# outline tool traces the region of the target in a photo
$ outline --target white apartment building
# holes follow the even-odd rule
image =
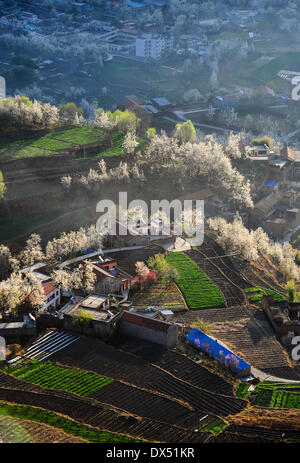
[[[136,38],[136,56],[147,58],[157,59],[161,57],[162,53],[169,52],[173,49],[173,38],[164,37],[162,36],[156,37],[152,37],[151,34],[147,34],[140,38]]]

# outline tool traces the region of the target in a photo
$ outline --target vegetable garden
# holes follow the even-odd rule
[[[272,295],[274,300],[275,301],[279,302],[287,300],[286,299],[286,297],[274,290],[273,290],[258,286],[251,288],[244,289],[247,294],[249,301],[253,303],[257,303],[260,304],[262,299],[263,295]]]
[[[236,391],[236,395],[241,398],[248,398],[252,399],[254,404],[258,406],[283,409],[281,408],[289,408],[300,409],[300,383],[292,383],[270,382],[266,381],[258,384],[253,392],[249,391],[250,384],[240,384]]]
[[[190,309],[196,309],[216,307],[220,307],[224,306],[224,301],[221,293],[218,288],[199,268],[192,260],[180,252],[173,252],[168,255],[167,259],[168,263],[176,268],[180,275],[180,279],[176,282],[183,293],[187,303]]]
[[[74,368],[63,367],[49,363],[45,363],[34,361],[26,363],[13,366],[6,366],[3,370],[21,380],[51,389],[64,390],[84,397],[109,384],[114,380],[81,370],[73,369]]]
[[[112,443],[143,442],[140,440],[131,438],[127,436],[100,430],[74,421],[61,416],[49,411],[29,406],[12,405],[4,403],[0,403],[0,415],[4,415],[47,424],[55,428],[61,429],[68,434],[80,437],[92,443]]]

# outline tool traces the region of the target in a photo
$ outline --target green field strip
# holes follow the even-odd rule
[[[192,260],[180,252],[173,252],[168,255],[167,260],[168,264],[174,266],[180,274],[180,278],[176,282],[183,294],[190,309],[208,308],[224,306],[224,301],[221,293],[219,289],[199,268]]]

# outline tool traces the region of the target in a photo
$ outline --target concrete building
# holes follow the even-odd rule
[[[93,262],[93,270],[96,276],[97,280],[95,284],[95,289],[100,292],[100,291],[106,294],[111,293],[117,294],[121,294],[126,298],[131,287],[131,282],[133,279],[133,277],[125,272],[118,268],[116,260],[109,258],[104,259],[99,255],[99,261]]]
[[[0,325],[0,336],[3,337],[7,341],[13,337],[29,337],[36,336],[36,322],[34,317],[30,314],[25,316],[23,321],[19,321],[1,322]]]
[[[120,330],[122,335],[129,337],[141,339],[150,342],[162,345],[168,348],[174,348],[178,343],[178,329],[177,325],[166,322],[135,313],[126,311],[122,312]]]
[[[64,329],[90,336],[102,338],[107,338],[115,331],[115,323],[120,315],[119,311],[114,311],[110,310],[109,297],[105,295],[91,294],[84,299],[73,305],[69,305],[68,309],[63,312],[63,319]]]
[[[43,289],[44,289],[44,293],[46,297],[44,306],[40,309],[40,312],[44,312],[53,311],[60,305],[61,293],[60,288],[51,282],[46,282],[42,283]]]
[[[174,42],[172,37],[170,38],[162,36],[154,37],[150,34],[146,34],[142,37],[136,39],[136,56],[145,58],[149,59],[159,59],[164,53],[168,53],[172,51]]]
[[[281,302],[274,301],[272,296],[263,296],[262,301],[263,308],[269,321],[273,328],[276,334],[284,345],[291,345],[291,339],[295,336],[300,335],[300,303],[293,303],[285,301]]]
[[[281,200],[283,196],[282,192],[276,191],[275,191],[270,194],[256,203],[253,210],[252,215],[255,220],[261,222],[273,213]]]

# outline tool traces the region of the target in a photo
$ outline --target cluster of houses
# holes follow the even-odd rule
[[[273,296],[263,296],[262,301],[263,308],[268,319],[273,328],[276,335],[281,341],[285,346],[291,346],[291,340],[296,336],[300,335],[300,302],[274,301]]]
[[[273,150],[266,145],[258,145],[254,146],[247,146],[245,149],[251,162],[259,166],[264,169],[265,175],[269,180],[264,182],[260,190],[257,194],[257,200],[251,213],[251,220],[254,224],[262,226],[274,239],[281,239],[300,225],[300,210],[299,205],[300,193],[299,189],[300,171],[300,152],[295,150],[288,146],[278,149]]]
[[[157,308],[151,307],[144,311],[133,306],[129,296],[130,290],[137,277],[131,275],[120,267],[116,258],[107,256],[108,251],[111,255],[123,248],[115,248],[108,250],[97,250],[89,249],[82,255],[66,261],[55,267],[72,273],[79,263],[87,260],[91,263],[95,279],[93,291],[86,296],[82,290],[65,290],[51,279],[50,275],[54,268],[43,262],[37,263],[22,270],[23,275],[31,271],[41,282],[45,297],[43,306],[37,312],[38,317],[44,314],[49,315],[58,322],[60,327],[68,331],[79,333],[104,339],[108,339],[117,331],[126,336],[134,337],[163,345],[167,347],[174,347],[178,341],[178,329],[177,325],[168,321],[169,311],[162,307]],[[30,315],[24,317],[24,320],[4,314],[0,323],[0,336],[26,338],[34,336],[36,332],[36,325],[35,318]],[[127,235],[122,234],[119,227],[116,235],[122,238],[122,243],[126,245],[125,250],[134,250],[145,247],[148,243],[148,239],[143,239],[142,229],[149,228],[149,224],[142,222],[138,227],[138,231],[127,229]],[[130,240],[142,237],[140,246]],[[158,234],[162,226],[159,222],[157,226]]]

